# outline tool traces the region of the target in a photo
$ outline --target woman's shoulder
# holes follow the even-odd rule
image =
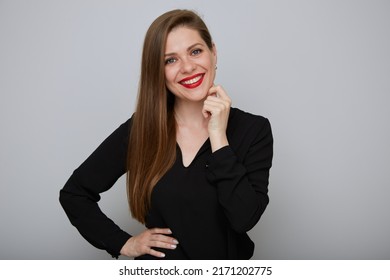
[[[231,108],[228,127],[227,131],[227,135],[229,140],[229,144],[233,149],[236,153],[237,156],[243,160],[249,148],[256,143],[272,143],[273,139],[272,134],[270,123],[267,118],[263,116],[257,115],[235,108]]]
[[[262,127],[265,125],[269,125],[269,120],[265,117],[260,115],[256,115],[252,113],[247,112],[237,108],[232,107],[230,111],[229,121],[229,125],[233,126],[234,127],[239,127],[242,129],[251,129],[255,127]]]

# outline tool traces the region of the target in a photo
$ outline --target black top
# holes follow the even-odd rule
[[[268,203],[268,186],[269,170],[272,164],[273,148],[273,139],[270,124],[266,118],[247,113],[231,107],[227,131],[229,145],[212,153],[209,139],[204,143],[189,166],[185,167],[182,162],[181,150],[177,144],[177,157],[173,166],[156,185],[152,193],[151,209],[146,218],[146,227],[170,228],[179,244],[175,250],[157,249],[165,253],[165,259],[248,259],[253,255],[254,245],[246,233],[258,222]],[[60,193],[60,201],[71,222],[88,241],[97,248],[105,249],[114,257],[118,257],[121,248],[131,236],[119,228],[115,223],[102,213],[97,203],[101,199],[99,194],[109,189],[126,171],[126,162],[129,131],[131,127],[131,118],[111,134],[71,176]],[[153,255],[144,255],[137,259],[154,259]]]

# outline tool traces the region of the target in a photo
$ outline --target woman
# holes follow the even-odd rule
[[[173,10],[162,15],[153,22],[146,34],[143,51],[140,84],[136,111],[131,118],[112,133],[72,175],[60,193],[60,201],[71,222],[92,245],[107,250],[114,258],[123,255],[139,259],[248,259],[253,255],[254,245],[246,233],[258,222],[268,203],[268,180],[273,154],[273,138],[268,120],[230,107],[231,101],[223,88],[214,84],[217,60],[217,52],[208,30],[201,18],[191,11],[183,10]],[[106,191],[126,172],[128,197],[131,212],[134,218],[145,224],[147,229],[139,235],[130,236],[102,213],[97,204],[100,198],[99,193]]]

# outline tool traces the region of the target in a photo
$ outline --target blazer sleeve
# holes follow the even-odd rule
[[[111,135],[102,142],[99,146],[73,173],[61,190],[59,200],[70,221],[77,229],[83,237],[95,247],[105,250],[114,257],[118,258],[122,247],[131,236],[120,228],[102,212],[98,205],[101,193],[111,188],[114,184],[126,171],[126,160],[130,119],[115,130]]]
[[[245,155],[239,158],[231,146],[227,146],[220,149],[213,153],[209,161],[208,167],[207,178],[217,189],[219,201],[223,208],[226,216],[233,230],[239,233],[243,233],[248,231],[256,225],[267,206],[269,201],[268,193],[269,171],[272,165],[273,149],[273,138],[270,124],[268,119],[262,118],[257,122],[248,130],[245,139],[240,148],[236,148],[242,151],[242,146],[249,146],[245,148]]]

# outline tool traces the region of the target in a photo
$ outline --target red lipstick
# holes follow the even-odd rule
[[[204,76],[204,73],[199,73],[189,77],[187,77],[178,82],[181,84],[181,85],[185,87],[190,89],[195,88],[202,84]]]

